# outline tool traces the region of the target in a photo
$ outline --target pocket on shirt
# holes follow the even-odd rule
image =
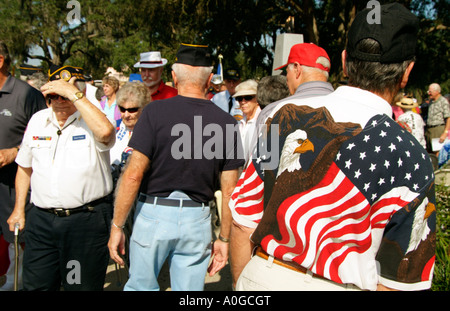
[[[78,136],[73,136],[71,140],[68,143],[66,147],[67,157],[68,163],[66,164],[70,167],[84,167],[92,165],[91,152],[91,145],[89,137],[86,135],[80,135]]]
[[[52,158],[51,149],[52,141],[50,140],[33,140],[30,144],[31,153],[33,158],[33,166],[37,164],[41,167],[46,167],[50,166]]]

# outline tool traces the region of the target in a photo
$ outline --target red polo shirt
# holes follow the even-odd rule
[[[166,85],[162,80],[156,92],[152,94],[152,99],[153,101],[158,100],[165,99],[177,96],[179,94],[178,93],[177,89],[174,88],[167,85]]]

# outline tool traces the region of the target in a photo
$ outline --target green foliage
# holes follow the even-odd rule
[[[437,213],[436,236],[436,260],[432,290],[437,291],[450,291],[450,188],[443,186],[436,186],[436,209]]]
[[[108,66],[127,73],[135,72],[133,66],[141,52],[159,50],[172,64],[180,43],[208,44],[213,50],[214,56],[223,55],[224,68],[237,67],[242,71],[242,79],[257,78],[271,74],[273,61],[274,45],[278,34],[286,32],[302,33],[306,41],[319,44],[327,50],[332,60],[331,82],[342,81],[341,52],[345,47],[347,31],[356,13],[366,6],[367,1],[321,0],[160,0],[80,0],[82,20],[80,24],[69,27],[66,18],[71,9],[67,7],[68,0],[4,0],[0,12],[2,27],[0,38],[6,41],[17,64],[33,58],[42,60],[44,68],[53,63],[79,65],[100,79]],[[398,0],[410,8],[421,19],[421,26],[417,61],[407,91],[414,90],[421,97],[431,82],[440,82],[444,94],[450,92],[449,65],[449,0]],[[43,55],[35,55],[35,46],[41,47]],[[170,66],[164,76],[170,77]],[[382,4],[392,0],[380,0]]]

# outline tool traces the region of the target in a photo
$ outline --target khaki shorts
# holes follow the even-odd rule
[[[439,125],[441,126],[432,127],[428,127],[425,132],[425,134],[427,145],[427,150],[432,151],[433,151],[431,147],[431,142],[433,138],[438,138],[443,134],[445,129],[445,125]]]

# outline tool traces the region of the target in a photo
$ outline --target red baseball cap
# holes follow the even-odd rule
[[[301,65],[318,68],[319,69],[329,72],[331,68],[326,68],[321,64],[317,63],[317,59],[321,56],[327,58],[330,62],[330,59],[326,51],[322,48],[312,43],[300,43],[302,44],[297,44],[292,47],[288,59],[288,63],[274,70],[280,70],[286,67],[292,63],[297,62]]]

